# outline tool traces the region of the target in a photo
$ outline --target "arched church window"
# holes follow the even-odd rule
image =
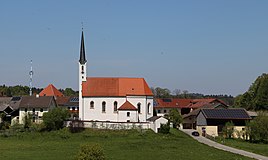
[[[147,108],[147,113],[150,114],[150,109],[151,103],[148,103]]]
[[[102,103],[102,112],[105,113],[106,111],[106,102],[104,100]]]
[[[94,109],[94,102],[92,100],[90,103],[90,109]]]
[[[117,110],[117,107],[118,103],[116,100],[114,103],[114,112],[118,111]]]
[[[141,113],[141,103],[138,103],[138,105],[137,103],[138,113]]]

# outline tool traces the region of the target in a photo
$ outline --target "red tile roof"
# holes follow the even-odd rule
[[[58,97],[56,100],[58,106],[62,106],[69,102],[70,97]]]
[[[155,100],[157,104],[155,107],[156,108],[184,108],[190,104],[192,100],[193,99],[188,99],[172,98],[157,98],[159,99],[155,99]]]
[[[155,100],[157,104],[155,107],[156,108],[191,108],[195,109],[205,107],[210,106],[215,103],[215,104],[220,103],[226,106],[227,106],[222,100],[209,98],[199,99],[189,99],[171,98],[161,98],[163,99],[157,98],[159,99],[155,99]]]
[[[153,96],[153,94],[145,80],[142,78],[87,78],[87,81],[82,83],[82,95],[88,97],[92,97],[97,96],[97,97],[101,96],[102,97],[107,96],[111,97],[112,96],[125,96],[129,95],[142,96]]]
[[[189,108],[194,108],[192,109],[200,108],[205,106],[209,106],[210,105],[219,103],[224,105],[227,106],[223,101],[218,99],[212,98],[206,98],[202,99],[196,99],[192,100],[192,102],[186,107]]]
[[[134,106],[128,101],[125,102],[125,103],[118,108],[118,110],[136,110],[138,109]]]
[[[50,83],[47,87],[42,90],[39,94],[41,96],[48,96],[61,97],[64,95],[59,91],[51,84]]]

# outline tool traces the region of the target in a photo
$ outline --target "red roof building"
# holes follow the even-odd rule
[[[195,99],[189,99],[171,98],[161,98],[163,99],[157,98],[159,99],[155,99],[155,104],[154,109],[157,111],[158,115],[164,116],[162,115],[168,114],[171,109],[176,109],[180,111],[182,115],[190,113],[193,110],[201,108],[205,108],[209,107],[212,108],[219,107],[220,104],[222,108],[228,108],[228,106],[221,100],[213,98]]]
[[[155,108],[157,109],[158,108],[184,108],[190,104],[192,100],[193,99],[188,99],[172,98],[157,98],[156,100],[155,98],[156,104]]]
[[[153,96],[153,94],[148,85],[144,79],[145,78],[91,78],[87,77],[87,81],[82,83],[82,96],[85,97],[116,97],[135,96]]]
[[[202,99],[193,99],[191,102],[186,108],[197,109],[207,106],[212,105],[220,104],[227,107],[226,108],[228,107],[223,101],[215,98],[206,98]]]
[[[82,120],[91,121],[118,122],[122,123],[131,122],[147,122],[147,119],[153,116],[153,94],[149,87],[144,78],[131,78],[97,77],[87,77],[87,62],[86,58],[84,41],[83,30],[82,32],[79,65],[79,118]]]
[[[50,96],[59,97],[63,97],[63,95],[60,91],[55,88],[57,87],[55,87],[51,84],[50,83],[47,87],[42,90],[39,94],[41,96]]]

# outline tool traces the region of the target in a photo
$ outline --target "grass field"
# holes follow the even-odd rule
[[[257,144],[248,142],[243,140],[233,139],[225,139],[223,144],[226,145],[236,148],[251,152],[258,154],[263,155],[268,157],[268,144],[263,144],[261,143]],[[223,143],[218,139],[216,140],[220,143]]]
[[[57,160],[71,160],[75,158],[81,144],[85,144],[98,143],[103,147],[105,155],[107,159],[128,160],[181,160],[196,160],[194,159],[203,160],[247,160],[248,158],[212,148],[199,143],[183,133],[176,130],[172,130],[170,135],[156,134],[151,131],[149,131],[142,133],[134,130],[128,131],[123,130],[118,131],[93,130],[89,129],[79,133],[72,134],[65,130],[41,133],[37,132],[32,133],[28,132],[23,133],[19,133],[13,136],[5,137],[0,137],[0,159],[3,160],[25,159],[29,160],[33,159],[46,160],[50,159]]]

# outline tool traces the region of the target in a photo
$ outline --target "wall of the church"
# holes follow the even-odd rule
[[[127,120],[136,121],[144,122],[149,118],[153,116],[153,97],[141,96],[129,96],[125,97],[83,97],[81,101],[82,109],[80,106],[79,108],[80,114],[79,112],[79,117],[83,120],[92,120],[103,121],[126,122]],[[130,117],[126,117],[127,113],[125,111],[125,113],[119,114],[120,111],[114,111],[114,103],[116,100],[117,104],[117,109],[126,102],[126,100],[130,102],[131,104],[137,108],[137,104],[140,103],[141,105],[141,112],[140,114],[136,113],[139,111],[130,111]],[[105,111],[103,111],[102,103],[105,102]],[[93,109],[90,105],[91,102],[94,102],[94,106]],[[150,104],[149,111],[148,113],[148,104]]]
[[[121,110],[119,111],[118,112],[118,121],[121,122],[138,122],[138,113],[137,111],[133,111],[132,109],[132,111],[126,110]]]

